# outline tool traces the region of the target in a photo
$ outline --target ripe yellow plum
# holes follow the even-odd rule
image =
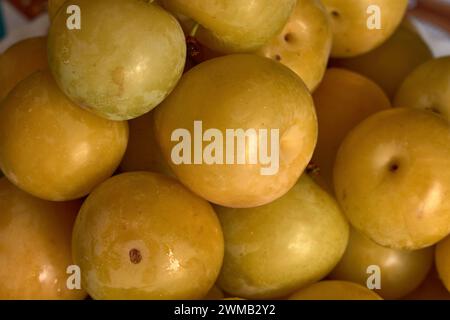
[[[36,71],[48,68],[47,62],[46,37],[36,37],[24,40],[17,43],[8,49],[2,54],[0,56],[0,101],[5,98],[10,91],[21,81]]]
[[[81,267],[83,288],[95,299],[202,299],[214,285],[222,264],[224,248],[223,236],[218,218],[209,203],[195,195],[171,178],[158,174],[146,172],[135,172],[118,175],[106,181],[93,191],[82,206],[73,231],[73,244],[74,260]]]
[[[169,166],[162,155],[162,153],[157,143],[153,129],[153,111],[152,111],[144,115],[129,121],[129,140],[127,149],[120,165],[120,169],[122,172],[143,171],[151,171],[173,176],[173,174]]]
[[[340,59],[333,61],[333,65],[355,71],[373,80],[393,99],[399,87],[407,76],[418,66],[433,57],[430,49],[418,32],[403,23],[389,39],[377,48],[365,54],[356,57],[344,59]]]
[[[420,109],[430,111],[440,115],[450,123],[450,56],[446,56],[428,61],[416,68],[405,80],[397,93],[393,104],[398,107],[404,107]]]
[[[317,137],[317,121],[312,99],[305,85],[297,75],[286,67],[269,59],[254,55],[240,54],[225,56],[207,61],[195,67],[185,74],[176,89],[155,111],[155,132],[162,152],[178,179],[190,189],[210,202],[229,207],[251,207],[266,204],[282,196],[294,185],[311,158]]]
[[[313,91],[322,79],[325,71],[330,53],[332,41],[332,32],[328,14],[323,5],[319,0],[303,0],[297,2],[296,7],[284,29],[275,37],[261,48],[257,53],[268,58],[271,58],[282,63],[298,74],[303,80],[310,91]]]
[[[104,119],[78,107],[69,100],[60,90],[49,72],[45,71],[35,73],[20,83],[0,105],[0,168],[8,179],[20,188],[40,198],[53,201],[64,201],[84,197],[97,185],[112,175],[119,164],[126,149],[128,138],[128,126],[126,122],[117,122]]]
[[[177,14],[181,14],[192,19],[197,22],[200,26],[196,35],[200,42],[212,49],[219,52],[230,53],[238,53],[255,51],[282,30],[295,6],[297,0],[279,0],[275,2],[271,0],[255,0],[251,1],[233,0],[203,1],[205,0],[162,0],[164,7]]]
[[[380,245],[401,249],[418,249],[433,245],[450,233],[450,204],[447,196],[450,190],[450,134],[447,123],[441,118],[433,114],[410,108],[397,108],[380,112],[365,120],[347,135],[339,150],[334,169],[335,192],[340,205],[354,227]]]
[[[318,119],[319,129],[317,146],[314,152],[313,161],[319,168],[319,173],[318,177],[322,180],[326,189],[331,192],[333,191],[333,168],[336,155],[340,145],[348,133],[357,125],[367,117],[377,112],[390,108],[390,104],[389,100],[383,91],[374,82],[359,74],[344,69],[332,68],[327,70],[323,80],[314,93],[313,97]]]
[[[385,299],[397,299],[402,297],[411,292],[423,282],[432,266],[434,257],[434,247],[411,251],[387,248],[380,246],[359,232],[352,228],[347,248],[343,257],[330,275],[330,279],[343,280],[358,283],[365,286],[369,277],[372,273],[370,267],[375,266],[379,268],[381,289],[375,289],[373,290]]]
[[[321,281],[303,289],[294,294],[290,298],[290,300],[383,300],[380,296],[367,288],[355,283],[343,281]]]
[[[267,205],[254,208],[238,209],[219,207],[216,210],[222,225],[225,239],[225,251],[224,264],[217,283],[226,292],[237,297],[263,299],[284,297],[299,288],[319,280],[328,274],[343,256],[348,240],[349,226],[335,200],[324,191],[308,175],[303,175],[298,182],[286,195]]]
[[[340,0],[322,0],[328,11],[331,17],[332,27],[334,36],[331,55],[334,57],[352,57],[369,52],[380,45],[392,35],[401,22],[407,9],[408,0],[360,0],[356,1]]]
[[[154,108],[172,91],[183,72],[186,56],[185,38],[181,27],[174,17],[157,5],[137,0],[74,0],[66,3],[77,6],[81,9],[80,29],[71,29],[67,27],[67,15],[64,10],[59,10],[49,30],[48,45],[49,65],[58,84],[68,97],[76,103],[101,116],[113,120],[128,120],[144,114]]]
[[[68,267],[73,265],[71,253],[71,234],[74,221],[81,205],[81,201],[76,201],[60,203],[45,201],[34,197],[18,189],[5,178],[0,178],[0,187],[0,299],[40,300],[45,299],[84,299],[86,295],[85,291],[75,288],[71,290],[67,286],[67,281],[70,274],[66,273]]]

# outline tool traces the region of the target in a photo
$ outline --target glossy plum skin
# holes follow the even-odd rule
[[[81,269],[83,286],[94,299],[202,299],[214,285],[222,264],[224,245],[220,224],[210,204],[193,194],[173,179],[157,174],[145,172],[135,172],[122,174],[111,178],[94,190],[82,206],[73,231],[73,245],[74,259]]]
[[[10,91],[21,81],[33,73],[39,70],[43,70],[48,69],[46,44],[47,38],[45,37],[36,37],[24,40],[17,43],[12,46],[0,55],[0,101],[5,98]]]
[[[240,54],[226,56],[206,61],[187,72],[171,95],[155,111],[155,129],[156,137],[165,158],[178,179],[192,191],[211,202],[228,207],[252,207],[268,203],[282,196],[294,185],[311,158],[317,137],[317,120],[311,96],[301,79],[293,72],[286,67],[269,59],[254,55]],[[261,175],[261,169],[268,166],[259,162],[255,164],[238,164],[236,160],[230,164],[174,164],[172,157],[172,150],[179,142],[170,140],[173,132],[180,128],[188,130],[191,137],[194,137],[194,121],[202,121],[202,127],[206,130],[211,128],[219,130],[224,138],[227,130],[250,129],[279,130],[279,166],[277,171],[270,175]],[[250,151],[248,142],[245,151],[247,156]]]
[[[355,283],[343,281],[322,281],[300,290],[289,298],[291,300],[383,300],[379,295],[365,287]]]
[[[391,107],[389,100],[381,88],[369,79],[357,73],[341,68],[331,68],[327,70],[323,79],[319,86],[313,94],[314,103],[316,110],[319,126],[319,132],[317,145],[312,158],[313,163],[319,167],[319,174],[315,176],[318,180],[329,192],[333,193],[333,167],[339,147],[348,133],[361,122],[368,117],[373,114]]]
[[[400,24],[403,18],[407,8],[408,0],[360,0],[356,1],[340,0],[322,0],[330,15],[332,22],[333,36],[333,45],[331,55],[334,57],[354,57],[368,52],[376,48],[389,38]],[[380,9],[381,19],[381,29],[368,29],[368,21],[374,13],[369,14],[368,10],[370,6],[376,6]]]
[[[380,267],[381,289],[373,290],[385,299],[397,299],[402,297],[411,292],[423,282],[432,267],[434,255],[434,248],[432,247],[414,251],[393,249],[380,246],[359,232],[352,228],[350,235],[348,246],[344,255],[329,277],[332,279],[351,281],[365,286],[368,278],[367,268],[372,265]]]
[[[334,169],[334,181],[336,196],[344,212],[354,227],[381,245],[401,249],[418,249],[433,245],[450,233],[450,204],[447,199],[450,189],[450,137],[448,124],[441,118],[430,113],[409,108],[396,108],[375,114],[364,121],[348,134],[339,150]]]
[[[172,12],[186,16],[200,24],[196,37],[206,46],[218,52],[229,53],[236,53],[251,52],[262,46],[280,31],[286,23],[295,6],[296,0],[278,0],[276,3],[271,0],[255,0],[251,1],[233,0],[218,0],[214,1],[194,0],[161,0],[163,6]]]
[[[254,208],[236,209],[217,207],[218,215],[222,225],[225,239],[225,253],[224,264],[218,282],[222,289],[233,296],[255,299],[267,299],[284,297],[299,288],[319,280],[330,272],[343,255],[347,244],[349,227],[335,200],[324,191],[307,175],[303,175],[298,182],[286,195],[267,205]]]
[[[319,0],[303,0],[298,2],[289,20],[282,31],[275,37],[258,50],[257,54],[273,59],[287,66],[302,78],[308,88],[312,93],[322,79],[326,69],[332,43],[332,32],[328,14],[323,5]]]
[[[68,97],[76,103],[101,116],[113,120],[127,120],[138,117],[154,108],[172,91],[183,72],[186,55],[185,37],[179,24],[174,17],[156,5],[136,0],[74,0],[69,4],[80,6],[82,21],[81,30],[69,30],[66,25],[67,15],[64,10],[60,10],[54,19],[49,32],[48,41],[49,65],[58,84]]]
[[[71,253],[71,232],[76,216],[81,205],[81,201],[76,201],[60,203],[45,201],[27,194],[14,186],[5,178],[0,178],[0,299],[24,299],[28,300],[57,299],[84,299],[86,295],[85,291],[80,289],[68,290],[66,283],[69,276],[66,272],[67,267],[73,264]]]
[[[417,67],[405,80],[399,89],[394,100],[394,105],[398,107],[405,107],[423,110],[430,111],[441,116],[450,124],[450,56],[430,60]]]
[[[409,21],[405,20],[390,38],[377,48],[365,54],[356,57],[343,59],[336,59],[330,63],[334,66],[344,68],[357,72],[375,81],[386,93],[390,99],[394,98],[397,91],[404,80],[415,68],[433,57],[431,50],[414,27],[410,25]]]
[[[97,185],[112,175],[122,159],[128,140],[128,126],[126,122],[116,122],[101,118],[75,105],[61,92],[49,72],[36,72],[18,85],[0,105],[0,168],[8,179],[22,189],[42,199],[54,201],[65,201],[80,198],[86,195]]]

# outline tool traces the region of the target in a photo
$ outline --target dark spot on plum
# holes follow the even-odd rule
[[[278,54],[274,56],[274,59],[277,61],[281,61],[281,56]]]
[[[389,167],[389,171],[393,173],[397,172],[399,169],[399,165],[395,162],[394,162],[390,164]]]
[[[331,13],[332,17],[334,18],[338,18],[340,17],[340,13],[336,10],[332,10]]]
[[[441,115],[441,113],[438,107],[434,106],[432,106],[428,108],[428,110],[438,115]]]
[[[284,39],[285,41],[289,43],[289,42],[293,42],[295,39],[294,40],[294,35],[291,33],[287,33],[286,35],[285,33]]]
[[[139,264],[141,262],[142,258],[141,252],[137,249],[134,249],[134,248],[129,251],[129,255],[131,263],[135,264]]]

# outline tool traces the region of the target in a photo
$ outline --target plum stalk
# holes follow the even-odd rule
[[[185,68],[185,72],[189,71],[189,70],[197,65],[203,61],[203,52],[202,47],[198,40],[195,37],[199,27],[199,23],[195,23],[195,24],[189,33],[186,37],[187,54]]]

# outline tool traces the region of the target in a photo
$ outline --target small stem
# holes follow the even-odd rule
[[[200,25],[198,24],[200,23],[195,23],[194,27],[192,29],[189,34],[189,36],[194,37],[195,37],[196,34]]]
[[[318,165],[311,161],[306,168],[306,173],[312,175],[318,175],[320,173],[320,169]]]

